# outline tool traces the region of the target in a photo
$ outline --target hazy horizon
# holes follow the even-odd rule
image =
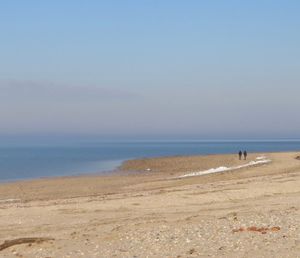
[[[26,1],[8,1],[0,3],[0,27],[3,34],[0,51],[0,137],[64,137],[68,135],[76,137],[129,138],[246,139],[281,139],[300,138],[299,102],[300,90],[300,52],[299,48],[300,38],[300,1],[253,1],[249,2],[227,1],[206,2],[194,1],[109,1],[105,2],[59,1],[42,2],[30,0]]]

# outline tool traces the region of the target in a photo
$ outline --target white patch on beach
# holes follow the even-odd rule
[[[264,156],[259,156],[261,157],[257,157],[256,160],[263,160],[267,158]]]
[[[270,159],[266,159],[266,157],[260,157],[256,158],[256,161],[251,161],[248,163],[243,165],[231,167],[226,167],[222,166],[217,168],[212,168],[207,170],[201,171],[191,172],[187,174],[177,177],[179,178],[190,177],[195,176],[199,176],[208,174],[217,173],[228,171],[236,170],[239,169],[253,166],[257,165],[270,163],[271,161]]]

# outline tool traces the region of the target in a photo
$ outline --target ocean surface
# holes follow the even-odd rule
[[[0,145],[0,181],[8,181],[46,177],[98,173],[102,174],[109,173],[117,168],[125,160],[138,158],[183,155],[210,154],[236,153],[240,150],[246,150],[249,152],[267,152],[290,151],[300,151],[300,140],[295,140],[285,141],[280,141],[122,141],[116,142],[86,141],[51,144],[7,144]]]

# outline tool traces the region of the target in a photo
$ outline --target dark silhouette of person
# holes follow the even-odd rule
[[[241,160],[242,156],[242,151],[240,150],[238,154],[239,156],[239,160]]]
[[[247,152],[246,150],[243,152],[244,158],[245,161],[247,158]]]

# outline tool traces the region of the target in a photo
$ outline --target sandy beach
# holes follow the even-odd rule
[[[45,258],[70,257],[218,257],[300,257],[300,166],[299,153],[260,153],[249,155],[247,160],[238,160],[237,155],[220,155],[173,157],[125,161],[119,173],[103,176],[92,175],[86,176],[49,178],[0,184],[0,257],[41,257]],[[198,176],[181,177],[196,172],[201,172],[222,167],[238,169]],[[266,163],[251,163],[262,159],[271,161]],[[19,242],[4,242],[20,239]]]

